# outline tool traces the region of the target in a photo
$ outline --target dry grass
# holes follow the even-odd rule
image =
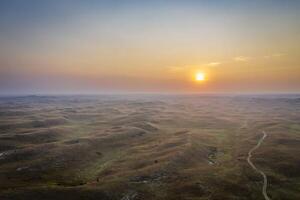
[[[299,185],[300,181],[300,134],[299,120],[300,116],[300,103],[299,98],[282,97],[278,98],[260,97],[172,96],[109,96],[81,97],[34,97],[0,98],[0,199],[81,199],[121,199],[125,197],[132,199],[245,199],[262,199],[260,191],[261,178],[247,165],[246,156],[250,148],[257,142],[262,130],[268,131],[268,137],[259,150],[255,153],[253,160],[270,178],[269,192],[272,199],[300,199]]]

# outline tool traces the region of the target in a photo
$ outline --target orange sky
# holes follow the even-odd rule
[[[174,1],[143,3],[128,1],[118,3],[79,1],[71,5],[66,1],[59,3],[51,1],[35,2],[34,7],[13,1],[1,4],[0,24],[4,31],[0,37],[0,93],[91,93],[114,92],[235,92],[300,92],[300,40],[299,3],[291,2],[255,1],[233,4],[237,1],[221,1],[217,3],[190,1],[180,2]],[[206,80],[201,82],[194,81],[197,71],[205,72]],[[14,10],[18,15],[10,16]]]

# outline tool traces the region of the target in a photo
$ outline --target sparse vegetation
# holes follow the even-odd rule
[[[261,190],[262,178],[253,171],[246,161],[248,151],[256,144],[262,130],[268,131],[268,136],[260,147],[254,154],[252,161],[266,173],[269,181],[268,192],[272,200],[283,199],[300,199],[300,156],[300,136],[299,132],[300,102],[295,96],[285,96],[268,98],[242,97],[189,96],[177,98],[173,96],[155,97],[102,96],[80,97],[76,96],[54,97],[47,97],[30,96],[30,97],[0,98],[0,199],[105,199],[177,199],[213,199],[245,199],[262,200]]]

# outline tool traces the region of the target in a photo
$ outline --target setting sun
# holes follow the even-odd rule
[[[205,79],[205,74],[203,73],[197,73],[196,76],[196,81],[204,81]]]

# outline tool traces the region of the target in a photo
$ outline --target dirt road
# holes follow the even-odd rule
[[[260,170],[253,164],[251,160],[252,154],[255,150],[259,148],[261,144],[267,136],[267,135],[263,130],[263,135],[258,142],[248,153],[247,161],[252,168],[260,174],[261,174],[263,178],[263,182],[262,193],[265,199],[266,200],[271,200],[268,196],[267,191],[267,187],[268,181],[267,177],[264,172]]]

